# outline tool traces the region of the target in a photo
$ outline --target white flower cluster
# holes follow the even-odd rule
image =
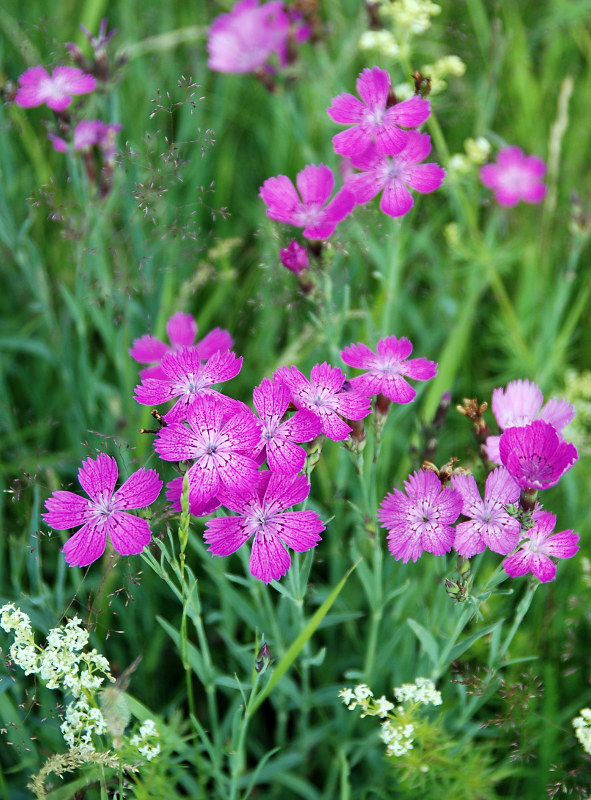
[[[359,704],[365,711],[368,708],[370,700],[373,696],[373,693],[367,684],[359,684],[354,689],[346,688],[339,691],[338,695],[349,710],[354,710]]]
[[[470,138],[465,140],[464,144],[465,154],[461,153],[455,154],[450,157],[448,164],[448,169],[450,173],[468,173],[475,165],[479,166],[487,162],[491,149],[490,141],[483,137],[479,137],[476,139]]]
[[[434,684],[431,680],[420,677],[416,679],[414,684],[407,683],[393,689],[394,696],[399,703],[409,701],[426,705],[431,704],[435,706],[441,705],[442,701],[441,693],[436,689]]]
[[[146,719],[140,727],[138,733],[131,737],[130,744],[138,749],[139,753],[148,761],[154,759],[160,752],[160,745],[157,741],[159,734],[154,721],[150,719]]]
[[[430,94],[439,94],[447,88],[447,83],[445,79],[449,76],[456,77],[460,77],[465,74],[466,66],[464,62],[456,55],[450,54],[439,59],[433,64],[428,64],[421,67],[421,73],[431,79],[430,84]]]
[[[413,742],[412,735],[414,731],[414,725],[409,723],[400,725],[395,725],[389,720],[385,720],[381,726],[380,736],[386,745],[386,754],[393,756],[402,756],[413,748]]]
[[[400,49],[392,33],[384,29],[380,30],[372,30],[366,31],[361,35],[358,45],[360,50],[376,50],[386,57],[395,58],[399,55]]]
[[[442,11],[440,6],[427,0],[396,0],[393,3],[386,5],[384,10],[391,16],[398,27],[402,29],[406,29],[415,34],[422,34],[429,30],[431,23],[431,17],[437,15]]]
[[[586,707],[580,710],[580,716],[574,718],[572,721],[573,726],[575,730],[575,734],[586,753],[591,754],[591,708]]]
[[[0,610],[0,627],[7,632],[14,631],[15,639],[9,650],[13,662],[24,670],[26,675],[37,674],[46,684],[48,689],[60,689],[73,695],[76,701],[68,705],[61,729],[66,742],[71,748],[75,746],[87,752],[93,750],[92,733],[104,733],[107,726],[99,708],[89,706],[85,696],[96,692],[106,679],[112,682],[109,663],[96,649],[84,651],[89,639],[88,631],[82,627],[81,619],[75,617],[62,626],[50,630],[44,649],[35,643],[29,616],[11,604],[5,604]]]

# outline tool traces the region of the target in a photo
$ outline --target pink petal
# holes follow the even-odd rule
[[[579,550],[579,535],[571,530],[566,530],[550,536],[544,544],[544,551],[547,555],[559,558],[569,558],[574,556]]]
[[[156,405],[164,403],[178,395],[180,392],[174,384],[171,384],[169,379],[163,380],[159,380],[152,378],[144,378],[142,383],[137,385],[134,390],[134,398],[139,404],[148,405]]]
[[[472,520],[455,525],[455,537],[453,546],[459,555],[469,558],[477,554],[482,552],[486,549],[486,545],[480,533],[479,526],[474,520]]]
[[[286,545],[297,552],[305,552],[318,544],[321,539],[319,533],[326,529],[315,512],[310,510],[305,511],[285,512],[275,519],[278,526],[278,534]]]
[[[282,383],[263,378],[260,385],[253,390],[253,402],[259,416],[262,419],[273,416],[283,416],[289,404],[291,395],[289,389]]]
[[[420,126],[430,116],[430,101],[419,96],[415,96],[403,101],[402,101],[387,109],[385,117],[386,121],[409,128],[414,128]]]
[[[140,468],[129,477],[117,491],[113,497],[113,504],[120,509],[129,509],[142,508],[151,505],[157,498],[162,488],[162,483],[156,470]]]
[[[322,212],[322,221],[325,223],[337,223],[341,221],[351,212],[355,205],[355,198],[352,192],[345,188],[341,188]],[[309,235],[304,230],[304,235]]]
[[[408,185],[412,188],[421,193],[429,193],[438,189],[441,185],[445,176],[445,170],[435,163],[429,163],[427,164],[419,164],[413,167],[410,167],[405,170],[405,178]]]
[[[505,571],[510,577],[516,577],[524,575],[530,571],[530,564],[531,554],[521,548],[518,552],[509,556],[503,560],[502,564]]]
[[[321,364],[317,364],[312,368],[310,382],[313,387],[324,388],[331,392],[338,392],[342,387],[346,377],[344,373],[338,368],[332,366],[325,361]]]
[[[406,167],[416,164],[424,160],[430,154],[431,148],[431,139],[429,135],[420,133],[412,129],[408,134],[407,144],[404,150],[396,156],[396,162]]]
[[[334,407],[337,412],[348,419],[353,420],[361,419],[367,416],[371,410],[371,401],[369,397],[361,394],[355,390],[339,393],[334,400]]]
[[[308,479],[303,475],[288,476],[271,473],[264,497],[264,502],[270,513],[276,514],[294,506],[302,502],[309,496],[310,486]]]
[[[172,480],[167,484],[166,491],[166,498],[171,505],[171,510],[175,512],[180,513],[182,509],[181,500],[183,485],[183,475]],[[204,503],[195,503],[189,492],[189,510],[191,515],[196,516],[204,516],[214,512],[222,503],[215,497]]]
[[[360,100],[350,93],[342,93],[331,100],[332,105],[327,108],[327,112],[333,121],[342,124],[356,124],[362,122],[364,114],[364,105]]]
[[[49,73],[41,66],[37,66],[27,69],[19,78],[20,87],[15,97],[15,103],[24,108],[28,108],[40,105],[45,102],[45,93],[40,90],[40,86],[41,82],[49,79]]]
[[[310,164],[298,173],[296,180],[298,190],[305,205],[317,204],[322,205],[327,201],[331,194],[334,187],[334,177],[331,169],[323,164],[317,165]]]
[[[393,125],[386,125],[384,124],[375,131],[376,152],[387,155],[395,155],[403,151],[407,144],[408,140],[408,133]]]
[[[355,125],[354,127],[338,133],[332,138],[333,146],[335,153],[344,156],[354,156],[362,154],[371,144],[373,137],[372,131],[368,126],[362,125]]]
[[[257,445],[261,434],[261,425],[251,410],[247,413],[235,414],[227,423],[224,427],[224,433],[232,443],[234,449],[249,452]]]
[[[413,207],[414,203],[412,196],[404,184],[400,181],[396,179],[391,179],[389,183],[385,186],[380,203],[380,208],[382,212],[390,216],[395,217],[401,216],[405,214]]]
[[[543,183],[531,181],[522,183],[521,192],[522,199],[526,202],[534,204],[539,203],[543,200],[547,192],[547,188]]]
[[[134,340],[133,345],[129,350],[130,356],[135,360],[141,363],[150,363],[159,362],[169,349],[165,343],[147,334],[139,338]]]
[[[506,468],[500,467],[490,473],[486,479],[485,490],[485,498],[499,500],[504,505],[508,503],[514,503],[518,500],[520,493],[520,489]]]
[[[67,540],[62,549],[67,563],[71,566],[77,566],[84,567],[101,557],[105,549],[106,541],[107,529],[105,524],[98,524],[93,521],[84,525],[71,537]]]
[[[90,93],[96,88],[96,79],[90,74],[83,73],[81,69],[67,66],[58,66],[53,70],[52,79],[62,82],[67,93],[73,95],[78,95]]]
[[[219,471],[219,477],[222,484],[226,487],[231,489],[233,488],[239,491],[248,491],[257,481],[258,466],[252,459],[240,454],[234,453]]]
[[[296,412],[293,416],[281,424],[278,430],[281,436],[296,442],[309,442],[321,433],[321,427],[317,418],[314,414],[306,410],[301,410]]]
[[[82,462],[82,465],[78,472],[78,477],[79,483],[92,500],[99,500],[111,497],[118,477],[118,470],[116,460],[104,453],[99,453],[95,459],[89,458]]]
[[[198,350],[202,359],[207,359],[212,355],[219,350],[224,351],[230,350],[233,345],[233,340],[228,331],[220,328],[215,328],[206,335],[198,344]]]
[[[556,565],[547,556],[542,553],[534,553],[530,555],[529,567],[531,572],[542,582],[548,582],[554,580],[556,573]]]
[[[243,360],[242,357],[237,357],[233,351],[217,351],[209,358],[203,367],[199,377],[208,383],[215,384],[227,381],[238,375],[241,369]]]
[[[190,489],[190,496],[194,498],[194,502],[200,505],[205,503],[217,495],[220,484],[220,479],[219,472],[213,459],[208,456],[204,456],[194,463],[187,472]]]
[[[486,458],[493,463],[500,465],[502,464],[499,451],[499,446],[500,436],[489,436],[486,440],[485,446]]]
[[[186,382],[188,374],[199,375],[201,378],[202,370],[201,359],[198,348],[190,346],[188,347],[182,347],[176,350],[169,350],[163,357],[161,361],[161,366],[170,381],[178,382],[182,384]]]
[[[244,524],[243,518],[239,517],[220,517],[211,519],[206,522],[206,529],[204,533],[204,540],[209,546],[209,550],[213,555],[222,557],[227,556],[237,551],[250,537],[252,533]]]
[[[197,332],[197,325],[192,315],[185,313],[179,311],[169,318],[166,327],[167,334],[171,343],[176,346],[188,346],[193,345]]]
[[[259,195],[263,200],[267,206],[266,213],[268,217],[277,221],[289,224],[293,224],[296,211],[300,210],[302,206],[300,199],[292,182],[287,176],[282,175],[267,179],[259,191]]]
[[[341,441],[347,438],[351,432],[351,427],[344,422],[335,412],[328,409],[320,409],[318,415],[322,423],[322,430],[325,435],[334,441]]]
[[[356,83],[357,92],[367,106],[370,111],[377,111],[385,109],[391,84],[388,73],[375,65],[372,69],[366,68],[359,76]]]
[[[280,579],[287,571],[291,564],[291,558],[278,537],[274,536],[267,536],[257,531],[253,541],[250,562],[250,571],[253,576],[266,583]]]
[[[551,424],[559,431],[571,422],[575,415],[576,411],[575,407],[567,402],[565,399],[551,398],[543,407],[539,413],[538,418],[543,420]]]
[[[151,533],[148,522],[144,519],[130,514],[124,511],[117,511],[107,518],[105,526],[115,550],[122,555],[137,555],[150,543]]]
[[[347,365],[361,369],[371,368],[375,362],[375,354],[364,344],[359,342],[356,344],[351,344],[344,349],[341,353],[341,358]]]
[[[91,508],[91,504],[88,499],[75,494],[69,491],[56,491],[46,500],[45,507],[48,510],[42,516],[46,523],[56,530],[63,530],[73,528],[78,526],[84,524],[87,513]]]
[[[160,430],[154,441],[154,448],[158,454],[163,460],[177,462],[197,458],[201,453],[201,446],[194,432],[185,425],[178,423],[173,423]]]
[[[458,474],[451,477],[451,482],[453,489],[457,491],[462,497],[462,506],[461,513],[467,516],[471,515],[474,509],[482,506],[482,502],[476,482],[472,475],[464,474]]]
[[[266,448],[267,459],[270,470],[285,475],[289,475],[300,472],[303,469],[306,457],[306,453],[305,449],[281,437],[276,437],[267,442]],[[319,421],[315,419],[320,430],[321,427]]]

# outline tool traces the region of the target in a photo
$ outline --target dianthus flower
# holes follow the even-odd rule
[[[437,374],[437,364],[424,358],[408,359],[413,349],[412,343],[405,337],[397,339],[394,335],[378,340],[377,355],[364,344],[360,343],[348,345],[341,353],[341,357],[346,364],[352,367],[369,370],[364,374],[350,379],[351,386],[362,394],[373,396],[381,394],[393,402],[402,404],[412,402],[417,391],[406,381],[404,375],[416,380],[429,380]]]
[[[451,487],[442,487],[440,480],[434,472],[423,469],[414,473],[404,482],[406,494],[397,489],[387,494],[378,510],[378,517],[382,527],[388,529],[388,547],[393,556],[405,563],[411,558],[415,563],[424,550],[439,556],[451,550],[454,540],[454,530],[452,526],[462,509],[462,495]]]
[[[234,415],[226,421],[224,404],[214,396],[197,396],[188,409],[188,426],[175,422],[163,428],[156,437],[154,445],[156,451],[164,460],[177,462],[189,460],[194,462],[187,472],[190,500],[197,504],[203,504],[216,497],[221,486],[247,492],[257,478],[258,465],[247,453],[252,453],[260,438],[260,424],[251,411]]]
[[[300,472],[304,466],[306,451],[295,443],[311,441],[322,432],[322,424],[318,417],[309,411],[301,409],[288,419],[282,420],[292,399],[290,389],[282,383],[265,378],[253,391],[253,402],[262,425],[261,439],[255,450],[255,454],[265,449],[269,468],[273,472],[292,474]]]
[[[430,102],[418,96],[393,104],[390,96],[391,86],[390,77],[386,71],[375,66],[371,69],[367,68],[359,75],[357,82],[357,90],[361,100],[349,93],[343,93],[332,99],[332,104],[327,110],[328,115],[337,123],[353,126],[349,129],[333,136],[333,144],[335,152],[344,156],[353,156],[362,154],[374,140],[377,153],[393,155],[404,149],[408,138],[408,132],[401,129],[419,127],[430,115]]]
[[[283,266],[297,275],[309,266],[309,258],[306,249],[295,240],[291,240],[287,248],[281,249],[280,256]]]
[[[80,121],[74,129],[73,140],[74,151],[87,151],[97,145],[100,149],[101,153],[106,161],[112,161],[115,154],[115,139],[114,134],[123,127],[119,124],[106,124],[99,120]],[[53,134],[48,134],[49,138],[52,142],[55,150],[64,153],[68,151],[68,144],[64,139]]]
[[[546,171],[545,163],[538,157],[525,155],[518,146],[509,146],[498,152],[496,164],[487,164],[480,169],[480,177],[484,186],[492,190],[499,205],[506,207],[513,207],[522,200],[533,204],[541,202],[545,196],[547,189],[542,180]]]
[[[460,493],[463,502],[461,514],[471,519],[456,525],[455,532],[454,548],[459,554],[468,558],[484,551],[486,547],[495,552],[505,555],[513,550],[519,542],[520,523],[505,510],[505,504],[516,503],[520,494],[519,487],[505,468],[499,467],[488,475],[486,480],[484,501],[481,497],[473,475],[461,474],[453,475],[451,481],[453,488]]]
[[[96,80],[92,75],[86,74],[79,68],[64,66],[55,67],[51,76],[42,66],[36,66],[28,69],[19,77],[20,86],[15,97],[15,103],[24,108],[34,107],[45,104],[54,111],[62,111],[70,105],[73,95],[82,95],[92,92],[96,87]]]
[[[244,408],[243,404],[212,389],[211,386],[231,379],[239,373],[242,365],[242,357],[238,357],[231,351],[217,351],[203,364],[199,349],[194,347],[182,347],[178,350],[165,353],[160,364],[165,377],[161,379],[153,378],[143,378],[142,383],[136,386],[134,397],[138,403],[146,405],[157,405],[178,397],[180,398],[164,416],[166,423],[181,422],[187,419],[188,411],[202,394],[218,398],[223,405],[227,415],[236,413]]]
[[[166,325],[166,330],[171,346],[148,334],[134,340],[133,345],[129,350],[131,357],[138,362],[154,365],[139,371],[141,378],[156,378],[164,381],[166,376],[159,363],[167,352],[174,351],[184,346],[193,346],[197,333],[197,324],[193,316],[179,311],[170,317]],[[215,328],[196,344],[200,359],[205,360],[219,350],[229,351],[233,344],[233,339],[225,329]]]
[[[291,392],[293,402],[298,409],[308,410],[318,418],[322,426],[322,432],[333,441],[345,440],[351,432],[351,427],[342,420],[339,415],[352,420],[362,419],[370,413],[370,398],[362,395],[355,391],[342,391],[347,376],[339,369],[324,362],[314,366],[311,371],[310,381],[295,367],[281,366],[273,376],[287,386]]]
[[[549,512],[539,509],[531,514],[535,525],[524,533],[527,538],[520,546],[518,550],[503,560],[503,567],[506,573],[511,577],[521,576],[529,572],[533,573],[541,582],[547,582],[553,580],[556,574],[556,566],[550,557],[557,558],[569,558],[574,556],[578,550],[579,535],[571,530],[567,530],[553,534],[556,522],[556,516]]]
[[[527,380],[520,380],[509,382],[506,388],[500,387],[493,390],[492,397],[492,410],[498,425],[501,430],[511,427],[518,427],[526,425],[537,419],[541,419],[551,424],[559,432],[572,421],[575,414],[575,408],[564,399],[552,398],[542,407],[543,399],[542,392],[536,384]],[[489,460],[500,465],[499,444],[500,436],[489,436],[486,441],[485,450]]]
[[[56,491],[46,502],[43,518],[53,529],[62,530],[83,526],[65,544],[62,551],[68,564],[72,566],[86,566],[103,555],[108,535],[115,550],[122,555],[132,555],[140,553],[150,540],[150,528],[146,520],[128,513],[128,510],[149,506],[156,500],[162,487],[162,482],[155,470],[139,469],[130,476],[118,490],[114,492],[118,474],[116,459],[100,452],[95,459],[87,457],[79,470],[77,478],[90,500],[68,491]]]
[[[264,66],[268,58],[275,52],[278,56],[280,63],[285,63],[290,22],[281,2],[277,0],[272,0],[259,7],[258,0],[240,0],[230,12],[221,15],[215,19],[210,27],[207,48],[209,54],[208,67],[213,70],[225,73],[242,73],[253,72]]]
[[[269,218],[280,222],[303,228],[304,237],[317,240],[326,239],[333,233],[336,227],[352,210],[355,205],[355,199],[352,193],[344,187],[338,191],[332,200],[328,202],[334,187],[334,176],[332,170],[323,164],[317,165],[310,164],[298,173],[296,180],[297,191],[292,182],[287,176],[281,175],[267,179],[261,188],[259,194],[267,207],[266,213]]]
[[[574,445],[562,441],[552,425],[542,420],[536,420],[530,424],[522,427],[514,427],[506,429],[500,439],[499,449],[501,461],[518,484],[522,490],[534,491],[550,488],[556,485],[563,474],[573,466],[579,456]]]
[[[225,487],[221,493],[223,504],[240,516],[213,518],[207,522],[204,537],[213,555],[226,556],[237,551],[249,538],[253,537],[250,561],[251,575],[266,583],[283,577],[291,565],[291,558],[284,545],[298,552],[304,552],[316,546],[325,527],[313,510],[287,511],[291,507],[304,501],[309,496],[310,486],[305,476],[288,476],[263,471],[249,491],[240,492],[233,488]]]
[[[429,155],[431,148],[431,140],[429,135],[412,130],[408,132],[407,143],[403,150],[391,156],[378,152],[375,144],[371,143],[365,152],[351,156],[351,164],[362,172],[352,175],[347,179],[345,187],[352,191],[358,204],[367,203],[383,190],[379,206],[382,212],[393,217],[403,216],[413,207],[414,200],[407,186],[421,193],[431,193],[441,186],[446,172],[440,166],[434,163],[421,164],[420,162]]]

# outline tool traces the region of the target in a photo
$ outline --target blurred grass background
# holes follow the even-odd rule
[[[368,24],[364,2],[321,2],[326,38],[302,46],[299,58],[270,94],[253,76],[212,74],[206,68],[206,26],[231,3],[62,2],[50,10],[39,0],[21,4],[8,0],[0,17],[0,80],[14,82],[29,65],[64,63],[68,40],[83,45],[79,22],[95,33],[103,15],[117,31],[111,49],[129,54],[112,87],[89,102],[88,115],[123,124],[112,190],[103,201],[94,196],[77,161],[54,152],[45,132],[48,109],[22,110],[8,102],[0,107],[0,440],[0,599],[7,602],[23,597],[40,630],[50,628],[66,610],[87,609],[102,578],[98,570],[67,570],[59,553],[61,538],[47,536],[39,515],[48,493],[73,480],[82,457],[106,447],[128,471],[136,464],[156,466],[149,440],[136,433],[150,417],[132,398],[138,369],[127,353],[133,339],[149,330],[162,338],[167,317],[179,309],[195,315],[201,335],[218,325],[230,330],[245,366],[227,391],[248,402],[253,386],[281,363],[295,363],[305,372],[318,360],[339,364],[338,352],[352,340],[373,344],[382,335],[409,336],[418,355],[440,361],[439,376],[410,408],[398,408],[388,426],[378,472],[378,496],[400,483],[410,471],[409,430],[415,447],[423,445],[417,418],[431,420],[443,391],[452,392],[452,407],[466,396],[488,401],[492,389],[520,377],[537,381],[546,397],[565,394],[567,370],[589,371],[591,348],[589,246],[591,204],[589,114],[591,103],[591,3],[572,0],[444,4],[430,31],[414,40],[410,71],[453,52],[467,64],[466,74],[433,98],[435,158],[445,166],[467,137],[486,136],[496,145],[515,144],[549,162],[548,198],[544,206],[500,210],[473,175],[451,178],[436,195],[417,197],[415,209],[401,221],[386,219],[373,207],[361,208],[337,230],[328,264],[324,299],[310,320],[310,307],[277,257],[293,233],[267,221],[257,189],[271,175],[291,176],[309,162],[339,166],[330,141],[338,129],[324,112],[334,94],[353,90],[358,71],[375,63],[390,70],[395,84],[408,77],[398,60],[358,51],[357,40]],[[392,780],[384,775],[380,744],[334,700],[348,670],[363,669],[371,602],[361,580],[354,576],[301,666],[252,725],[251,760],[277,745],[282,750],[267,766],[270,797],[379,797]],[[511,658],[537,658],[506,669],[508,682],[530,667],[545,687],[524,725],[534,743],[535,761],[514,763],[512,776],[500,783],[500,796],[545,797],[552,763],[573,769],[583,759],[570,729],[570,718],[591,699],[588,657],[589,538],[589,429],[578,432],[582,459],[546,501],[558,517],[558,529],[573,528],[581,533],[581,553],[559,567],[558,580],[540,590],[511,650]],[[165,716],[183,703],[179,666],[157,615],[173,621],[179,612],[163,584],[134,560],[110,574],[100,596],[97,642],[110,630],[126,631],[108,638],[108,657],[119,670],[144,654],[132,684],[133,695]],[[201,523],[195,522],[192,550],[224,713],[241,702],[220,676],[249,673],[254,631],[265,634],[277,655],[289,644],[282,633],[296,625],[275,591],[228,582],[225,571],[240,572],[237,562],[211,561],[200,543]],[[440,582],[447,572],[443,561],[424,558],[415,566],[385,563],[378,645],[370,667],[377,693],[429,671],[429,662],[403,619],[410,615],[445,638],[450,614]],[[353,554],[367,548],[352,504],[360,502],[350,458],[329,444],[313,476],[313,500],[325,520],[334,515],[317,555],[307,603],[313,609],[345,573]],[[7,797],[21,797],[17,788],[61,742],[56,729],[43,728],[38,749],[15,748],[0,755]],[[468,450],[476,461],[469,423],[452,411],[439,440],[438,463]],[[42,712],[31,703],[23,720],[13,692],[2,683],[0,725],[18,721],[23,740],[37,730]],[[498,764],[508,760],[511,735],[486,731]],[[490,601],[491,620],[513,614],[514,598]],[[483,640],[466,655],[469,670],[487,666]],[[407,582],[409,589],[386,603],[383,598]],[[443,681],[451,704],[455,695],[449,672]],[[191,793],[190,779],[180,770],[177,784]],[[469,740],[478,730],[467,725],[456,734]],[[218,745],[222,751],[229,728],[220,726]]]

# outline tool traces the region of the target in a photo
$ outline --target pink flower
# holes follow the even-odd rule
[[[551,398],[542,408],[543,398],[542,392],[536,384],[527,380],[520,380],[509,382],[505,390],[501,387],[494,389],[492,395],[492,410],[500,429],[527,425],[535,419],[541,419],[551,424],[559,432],[571,422],[576,412],[574,406],[570,405],[565,399]],[[485,449],[489,460],[500,465],[499,444],[500,436],[488,436],[486,442]]]
[[[242,357],[238,357],[231,351],[216,351],[204,364],[201,360],[200,351],[194,347],[182,347],[178,350],[165,353],[162,359],[161,366],[164,375],[164,379],[150,378],[143,378],[141,383],[135,387],[134,397],[138,403],[146,405],[157,405],[178,397],[178,401],[164,416],[166,423],[181,422],[187,419],[188,411],[200,395],[215,396],[222,404],[228,416],[244,409],[244,404],[225,396],[211,388],[211,386],[231,379],[239,373],[242,365]]]
[[[310,411],[320,421],[323,433],[334,441],[345,440],[353,429],[342,420],[339,415],[352,420],[362,419],[370,413],[370,399],[354,391],[342,391],[346,376],[341,370],[325,362],[312,367],[310,381],[294,366],[290,368],[282,365],[273,376],[288,387],[291,392],[292,399],[297,408]]]
[[[436,163],[421,164],[420,162],[429,155],[431,148],[430,135],[409,131],[406,145],[403,150],[389,157],[385,154],[379,153],[375,144],[371,143],[365,152],[351,156],[351,162],[354,167],[364,171],[350,176],[344,186],[352,191],[358,204],[365,204],[383,190],[380,206],[382,212],[393,217],[405,215],[415,203],[407,186],[421,193],[431,193],[441,186],[446,172]]]
[[[556,485],[563,474],[571,468],[579,457],[576,447],[561,440],[553,426],[543,420],[536,420],[530,424],[522,427],[514,427],[506,429],[500,439],[499,449],[501,460],[521,489],[530,491],[547,489]]]
[[[154,443],[155,450],[164,460],[178,462],[188,460],[194,462],[187,472],[189,482],[190,502],[200,506],[218,495],[220,487],[234,488],[238,491],[247,491],[256,482],[258,465],[250,455],[260,439],[260,425],[251,411],[236,414],[225,422],[224,405],[214,396],[198,396],[188,408],[188,426],[174,421],[159,432]]]
[[[280,254],[282,264],[288,269],[298,275],[309,266],[309,258],[306,249],[295,240],[292,240],[286,249],[281,249]]]
[[[405,563],[411,558],[415,563],[424,550],[439,556],[451,550],[454,540],[454,530],[452,526],[462,509],[462,495],[450,487],[442,487],[440,480],[434,472],[423,469],[411,474],[405,484],[406,494],[397,489],[387,494],[378,510],[378,517],[382,527],[388,529],[388,547],[393,556]]]
[[[162,380],[166,377],[159,363],[167,352],[174,351],[184,346],[193,346],[197,332],[197,325],[192,315],[178,311],[170,317],[166,325],[166,330],[171,346],[148,334],[134,340],[133,345],[128,352],[137,362],[155,365],[140,371],[140,378],[157,378]],[[233,344],[233,339],[225,329],[216,328],[211,331],[196,345],[201,359],[207,359],[219,350],[228,352]]]
[[[410,403],[416,395],[416,391],[402,376],[407,376],[417,380],[429,380],[437,374],[437,363],[421,358],[407,360],[412,352],[412,343],[405,337],[397,339],[394,335],[378,340],[377,355],[362,343],[351,344],[341,352],[341,357],[346,364],[352,367],[370,370],[364,374],[350,379],[351,386],[362,394],[373,396],[381,394],[395,403]]]
[[[172,511],[177,512],[182,512],[181,500],[183,485],[183,475],[172,480],[167,484],[166,491],[166,499],[170,502]],[[189,492],[189,511],[192,516],[204,516],[214,512],[222,503],[215,497],[198,504]]]
[[[509,146],[499,152],[496,163],[483,166],[480,171],[480,177],[483,185],[494,192],[496,201],[504,207],[513,207],[522,200],[528,203],[538,203],[542,201],[546,194],[547,189],[542,180],[547,169],[541,158],[534,156],[526,156],[518,146]]]
[[[90,499],[85,498],[68,491],[56,491],[46,502],[43,518],[53,529],[62,530],[82,526],[65,544],[62,551],[65,555],[66,562],[71,566],[87,566],[103,554],[108,535],[115,550],[122,555],[134,555],[140,553],[151,540],[150,528],[146,520],[128,513],[128,510],[149,506],[156,500],[162,487],[162,482],[155,470],[139,469],[130,476],[118,490],[114,491],[118,475],[116,459],[100,452],[95,459],[89,458],[83,461],[78,473],[78,481]]]
[[[359,76],[357,82],[357,90],[363,101],[348,93],[343,93],[332,99],[332,105],[326,111],[335,122],[353,126],[348,130],[344,131],[333,137],[333,145],[336,153],[345,156],[353,156],[362,154],[374,140],[377,153],[393,155],[403,150],[407,142],[408,134],[399,127],[413,128],[422,124],[430,115],[430,105],[428,100],[416,96],[396,104],[392,104],[390,95],[391,85],[389,74],[375,65],[372,69],[366,68]]]
[[[517,502],[521,490],[504,467],[499,467],[488,475],[485,486],[485,498],[481,500],[474,476],[465,474],[453,475],[451,479],[452,486],[462,497],[462,514],[472,519],[456,524],[454,547],[459,554],[468,558],[484,551],[486,547],[495,552],[505,555],[513,550],[518,544],[520,532],[520,522],[505,511],[505,505]]]
[[[297,174],[296,182],[300,197],[292,182],[287,176],[281,175],[267,179],[261,188],[259,194],[267,207],[266,214],[271,219],[298,227],[304,228],[303,234],[306,238],[320,240],[328,238],[334,231],[338,223],[350,213],[355,205],[355,199],[352,193],[345,188],[340,189],[330,202],[328,201],[334,187],[334,177],[331,169],[324,164],[307,166]]]
[[[273,472],[292,474],[300,472],[303,468],[307,452],[294,442],[309,442],[321,433],[322,425],[317,416],[309,411],[303,410],[298,411],[292,416],[282,421],[291,400],[291,393],[288,387],[281,383],[265,378],[253,392],[253,401],[262,425],[261,439],[255,450],[255,454],[265,449],[269,468]]]
[[[235,552],[250,538],[254,536],[250,559],[250,570],[252,575],[265,583],[280,579],[290,567],[291,561],[285,545],[298,552],[304,552],[316,546],[325,527],[314,511],[286,511],[291,507],[304,501],[308,496],[310,489],[308,481],[304,476],[287,476],[263,471],[254,486],[248,491],[240,492],[233,488],[222,490],[223,504],[239,516],[213,518],[206,522],[205,540],[214,556],[225,556]]]
[[[242,0],[235,5],[231,11],[216,18],[210,27],[207,48],[209,54],[208,65],[210,69],[225,73],[243,73],[252,72],[262,67],[273,53],[277,53],[282,64],[285,59],[290,22],[281,2],[274,0],[259,6],[257,0]]]
[[[78,151],[87,151],[95,146],[99,147],[105,160],[110,161],[114,158],[115,150],[115,141],[114,134],[123,127],[119,124],[106,124],[99,120],[82,121],[75,126],[73,140],[74,149]],[[64,139],[52,134],[48,134],[56,151],[64,153],[68,151],[68,144]]]
[[[521,576],[529,572],[533,573],[541,582],[547,582],[553,580],[556,574],[556,566],[550,557],[557,558],[569,558],[574,556],[579,548],[579,535],[571,530],[567,530],[553,534],[556,522],[555,514],[539,509],[533,513],[534,527],[523,533],[526,539],[516,552],[503,560],[503,566],[507,574],[511,577]]]
[[[67,66],[59,66],[54,69],[51,77],[42,65],[28,68],[19,78],[20,87],[15,98],[15,103],[24,108],[35,107],[44,104],[56,111],[62,111],[68,107],[72,100],[72,95],[80,95],[92,92],[96,87],[96,79],[91,75],[83,73],[81,69]]]

